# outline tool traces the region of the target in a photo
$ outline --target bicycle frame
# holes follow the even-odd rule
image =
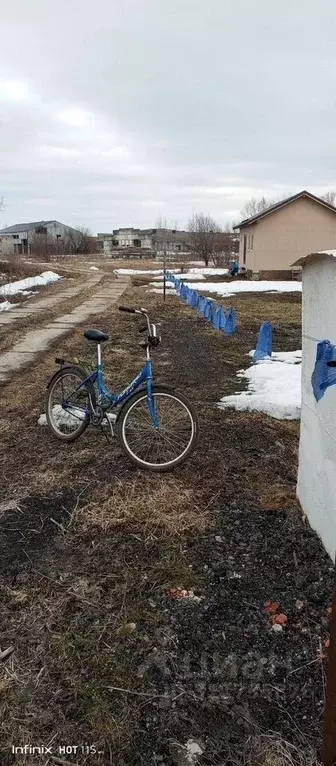
[[[96,383],[98,391],[98,404],[106,411],[123,403],[146,381],[147,387],[147,395],[149,410],[154,426],[159,428],[159,419],[157,414],[153,395],[152,391],[153,387],[153,377],[152,362],[149,354],[149,350],[147,347],[147,357],[145,365],[140,372],[126,388],[118,394],[113,394],[110,389],[106,386],[101,355],[101,347],[99,343],[97,348],[98,356],[98,362],[96,370],[83,380],[73,393],[77,392],[89,383],[93,384]],[[71,408],[70,400],[66,400],[63,404],[67,405]],[[91,413],[87,408],[83,409],[87,415]]]

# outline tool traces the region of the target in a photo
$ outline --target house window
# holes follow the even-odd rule
[[[246,262],[246,258],[247,240],[247,235],[243,235],[243,263],[245,266]]]
[[[13,239],[19,239],[19,235],[13,235]]]
[[[252,251],[253,251],[254,237],[253,233],[251,236],[250,249]]]

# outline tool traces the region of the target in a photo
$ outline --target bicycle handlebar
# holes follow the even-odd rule
[[[136,313],[136,309],[134,308],[130,308],[122,306],[119,306],[119,311],[130,313]]]
[[[143,315],[147,315],[147,311],[144,309],[143,308],[139,309],[121,306],[119,306],[119,311],[130,313],[140,314]]]

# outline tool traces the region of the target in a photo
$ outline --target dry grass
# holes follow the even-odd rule
[[[148,285],[152,282],[155,277],[154,275],[147,275],[141,276],[139,275],[131,278],[131,282],[132,286],[139,287]]]
[[[19,258],[12,258],[9,260],[0,260],[0,274],[4,274],[10,280],[26,278],[27,277],[35,276],[40,273],[40,269],[38,264],[33,264],[27,263]]]
[[[45,383],[55,369],[53,348],[2,390],[4,412],[2,438],[2,463],[5,497],[33,513],[22,532],[30,539],[31,528],[42,518],[47,530],[36,552],[28,550],[34,565],[19,582],[6,581],[2,596],[7,637],[3,649],[15,641],[18,647],[15,656],[1,669],[0,682],[4,746],[0,755],[8,751],[14,738],[17,742],[57,735],[56,741],[92,741],[104,743],[105,755],[97,763],[113,763],[131,763],[131,747],[142,721],[143,685],[134,673],[134,658],[148,638],[157,646],[157,628],[162,632],[161,620],[164,610],[152,608],[147,599],[149,595],[159,602],[170,587],[198,588],[202,581],[197,567],[190,568],[191,557],[185,552],[185,539],[211,534],[212,502],[219,487],[224,488],[225,474],[220,465],[247,467],[245,476],[227,476],[228,499],[241,484],[259,499],[263,507],[269,507],[276,489],[277,506],[288,506],[290,490],[286,481],[288,465],[293,466],[297,424],[273,423],[254,413],[227,413],[216,434],[232,429],[232,443],[223,439],[218,443],[223,457],[220,464],[212,461],[207,442],[203,443],[203,456],[171,475],[162,477],[138,472],[114,446],[110,451],[98,430],[88,432],[73,446],[58,445],[46,429],[37,427],[37,419],[44,407]],[[190,385],[193,397],[202,399],[204,421],[212,411],[219,389],[229,393],[236,384],[236,368],[242,366],[256,334],[256,322],[271,316],[287,330],[288,325],[299,323],[300,306],[289,301],[260,297],[237,298],[241,335],[218,344],[218,334],[193,316],[199,340],[207,336],[211,345],[211,377],[218,367],[220,378],[206,379],[206,398],[201,375],[191,382],[182,365],[182,387]],[[143,361],[143,352],[137,345],[138,320],[119,313],[116,307],[95,319],[95,325],[108,331],[112,340],[104,349],[107,378],[115,391],[132,378]],[[230,753],[225,764],[232,766],[318,766],[318,762],[306,743],[300,751],[273,734],[250,739],[241,758]],[[162,333],[164,337],[170,323],[192,315],[190,309],[174,298],[164,307],[161,297],[130,286],[122,300],[125,304],[146,305],[154,317],[167,324]],[[66,358],[93,359],[95,350],[83,340],[83,325],[58,344]],[[157,262],[104,262],[104,271],[118,267],[153,268],[162,266]],[[136,691],[134,696],[107,693],[106,683]],[[269,455],[260,435],[274,445],[279,440],[278,452]],[[163,346],[157,358],[158,374],[167,355]],[[34,759],[34,766],[46,766],[45,760]],[[247,435],[256,433],[256,447]],[[17,518],[20,529],[24,522],[18,510]],[[192,349],[184,364],[191,364]],[[82,674],[88,667],[90,675],[87,680]],[[138,625],[131,633],[128,625]],[[21,553],[20,540],[16,552]]]
[[[294,509],[299,509],[299,504],[296,497],[296,489],[293,485],[292,489],[287,485],[273,484],[261,483],[259,480],[256,493],[262,508],[269,511],[273,510]]]
[[[210,522],[208,516],[198,492],[197,501],[192,489],[186,489],[183,481],[168,477],[163,478],[158,477],[154,487],[152,480],[141,477],[128,482],[119,480],[113,490],[108,486],[101,497],[77,512],[76,524],[85,532],[89,529],[96,528],[105,533],[117,528],[123,527],[140,529],[146,538],[169,535],[171,536],[182,535],[188,532],[202,532]]]
[[[247,743],[242,760],[237,761],[237,765],[244,766],[321,766],[320,762],[317,758],[316,752],[308,742],[304,741],[300,747],[283,740],[278,733],[272,733],[251,738]]]

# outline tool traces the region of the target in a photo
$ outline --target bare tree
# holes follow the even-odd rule
[[[46,231],[42,232],[38,232],[34,231],[29,238],[29,248],[32,255],[38,260],[49,261],[56,252],[56,242],[54,238],[48,235]]]
[[[221,231],[219,225],[212,219],[210,215],[206,215],[202,213],[192,215],[188,223],[189,241],[188,248],[200,259],[205,262],[205,265],[208,266],[209,262],[216,250],[216,244],[218,241],[218,235]]]
[[[159,214],[156,219],[155,223],[155,227],[157,230],[164,229],[168,229],[168,226],[166,217],[161,214]]]
[[[278,201],[276,199],[266,198],[264,195],[260,198],[252,197],[247,201],[242,210],[241,213],[243,219],[247,219],[258,214],[258,213],[262,212],[273,205]]]
[[[227,268],[234,257],[235,259],[239,249],[239,238],[234,233],[225,231],[227,232],[220,232],[216,235],[212,259],[215,266],[221,268]]]
[[[322,199],[329,204],[334,207],[336,207],[336,191],[329,191],[322,195],[321,199]]]
[[[67,252],[73,254],[89,254],[95,252],[96,246],[96,241],[88,228],[80,228],[76,229],[68,229],[65,240]]]

